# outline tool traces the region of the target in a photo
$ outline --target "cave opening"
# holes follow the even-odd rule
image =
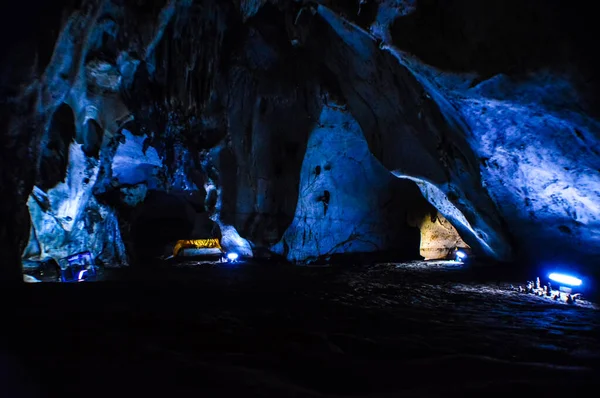
[[[52,116],[46,135],[42,142],[38,180],[36,185],[45,190],[55,187],[58,183],[63,182],[66,176],[69,163],[69,155],[70,147],[76,136],[75,122],[73,110],[69,105],[63,103],[57,109]]]
[[[203,206],[190,199],[190,195],[185,192],[166,192],[158,190],[149,190],[141,204],[132,209],[127,217],[129,221],[129,236],[133,266],[145,266],[160,263],[162,259],[173,254],[173,250],[176,243],[181,240],[216,239],[221,240],[221,232],[219,226],[209,218],[209,214],[205,211]]]
[[[489,260],[491,249],[477,234],[465,216],[452,202],[446,194],[433,184],[424,179],[401,174],[397,172],[391,172],[397,178],[414,182],[417,186],[426,202],[412,217],[417,217],[411,222],[419,227],[421,233],[420,250],[421,255],[427,260],[453,259],[457,250],[462,250]]]
[[[455,260],[457,251],[461,251],[469,255],[462,260],[472,261],[472,255],[477,253],[473,253],[470,245],[467,244],[455,227],[438,209],[428,202],[424,207],[424,211],[420,215],[415,223],[418,227],[420,232],[420,237],[419,252],[425,261],[442,260]]]

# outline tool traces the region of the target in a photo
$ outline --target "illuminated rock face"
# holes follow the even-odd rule
[[[24,253],[24,258],[29,261],[44,260],[50,258],[59,259],[79,252],[90,251],[99,263],[114,265],[127,264],[127,256],[122,240],[116,212],[112,207],[98,201],[94,193],[99,174],[101,160],[85,155],[82,144],[70,143],[68,150],[68,165],[63,182],[60,182],[45,192],[36,186],[28,201],[32,229],[29,244]],[[140,140],[125,131],[123,143],[118,146],[111,169],[113,178],[111,187],[120,194],[124,203],[130,206],[135,206],[143,201],[149,183],[153,183],[154,171],[162,165],[153,148],[144,154]]]
[[[375,39],[356,27],[348,24],[330,10],[320,6],[319,11],[323,21],[322,38],[316,45],[325,56],[324,61],[339,79],[339,84],[351,111],[361,125],[371,151],[382,165],[399,177],[413,179],[419,182],[422,192],[435,207],[447,218],[454,223],[462,237],[478,254],[498,260],[507,260],[511,258],[511,247],[503,227],[501,215],[483,187],[480,175],[477,155],[468,144],[461,124],[445,115],[442,107],[421,83],[389,52],[380,49]]]
[[[591,266],[600,250],[599,230],[600,188],[599,126],[589,102],[591,83],[581,86],[582,76],[555,69],[561,57],[560,49],[554,49],[556,29],[543,25],[536,33],[517,23],[505,23],[513,15],[549,15],[546,21],[570,16],[536,8],[532,1],[512,13],[495,2],[491,10],[479,10],[472,1],[448,2],[437,13],[426,14],[409,1],[387,1],[381,6],[375,24],[366,27],[380,40],[379,49],[368,35],[351,25],[341,23],[337,15],[325,9],[319,11],[340,40],[329,47],[327,63],[341,76],[342,86],[357,118],[365,129],[372,151],[382,163],[400,177],[417,179],[424,191],[446,196],[435,205],[456,226],[467,243],[502,259],[511,259],[508,247],[517,250],[513,253],[538,265]],[[447,26],[446,34],[422,34],[429,19],[456,14],[456,25]],[[504,32],[489,30],[479,17],[502,22]],[[490,45],[486,53],[478,52],[476,42],[483,37]],[[449,203],[461,213],[455,218],[442,204]],[[399,50],[394,44],[408,49],[420,59]],[[572,53],[566,63],[581,54]],[[388,31],[390,21],[394,21],[392,32]],[[411,155],[419,159],[407,162]],[[434,21],[430,26],[442,26]]]
[[[425,260],[450,259],[456,248],[469,248],[469,246],[465,243],[451,223],[440,213],[435,208],[431,208],[430,212],[425,215],[422,219],[418,220],[416,224],[419,228],[421,233],[420,250],[420,254]]]
[[[112,175],[113,179],[120,185],[127,186],[137,185],[142,183],[147,184],[149,189],[154,189],[159,185],[158,178],[159,171],[162,166],[162,162],[155,148],[150,146],[145,147],[146,136],[135,136],[127,130],[122,130],[123,138],[123,142],[118,146],[111,165]]]
[[[583,30],[597,29],[597,24],[591,24],[584,11],[565,8],[542,7],[534,1],[520,2],[517,8],[506,7],[510,2],[491,2],[484,11],[471,1],[445,2],[435,14],[426,14],[426,5],[412,15],[405,15],[394,22],[391,33],[381,24],[373,32],[389,45],[386,50],[395,55],[400,63],[407,67],[437,102],[445,118],[460,123],[468,144],[478,159],[483,188],[492,200],[518,252],[539,266],[592,267],[600,251],[600,127],[597,108],[598,80],[593,78],[596,68],[584,54],[594,35]],[[433,31],[428,35],[421,35],[424,25],[439,29],[434,18],[448,18],[456,21],[441,35]],[[542,23],[530,28],[520,22],[538,18]],[[401,14],[398,7],[384,7],[383,12]],[[482,42],[488,43],[484,53],[477,44]],[[396,48],[393,44],[411,52],[412,56]],[[470,36],[458,32],[470,31]],[[385,14],[378,19],[385,22]],[[490,26],[504,26],[497,30]],[[483,18],[491,23],[480,23]]]
[[[511,233],[520,241],[527,242],[527,249],[536,260],[548,264],[562,263],[567,264],[590,263],[600,254],[600,148],[597,135],[600,130],[600,123],[588,117],[567,109],[557,112],[523,102],[517,92],[502,96],[493,88],[483,95],[476,93],[468,100],[456,101],[460,106],[460,111],[477,137],[476,143],[482,162],[482,174],[485,180],[487,189],[509,226]],[[507,90],[511,83],[506,83],[502,89]],[[556,85],[563,83],[557,78]]]
[[[336,254],[353,253],[393,252],[397,259],[419,259],[419,229],[409,225],[409,215],[424,205],[425,201],[416,185],[412,181],[396,179],[370,153],[365,139],[358,124],[347,110],[333,104],[324,106],[316,129],[311,132],[300,174],[300,193],[294,219],[278,244],[272,250],[294,262],[303,262],[326,258]]]
[[[487,8],[472,0],[429,2],[398,0],[356,2],[326,1],[315,4],[254,0],[227,2],[205,0],[201,7],[195,2],[134,3],[85,1],[87,11],[45,18],[44,30],[61,32],[55,37],[23,33],[24,42],[15,44],[14,58],[0,63],[2,89],[9,99],[1,108],[0,191],[7,192],[0,208],[0,248],[9,266],[2,269],[15,280],[21,256],[33,260],[88,249],[106,263],[126,263],[127,225],[151,191],[178,193],[193,207],[190,217],[219,228],[231,249],[250,256],[259,249],[269,249],[299,263],[346,252],[398,250],[408,257],[418,255],[415,228],[421,228],[421,253],[438,257],[452,246],[469,245],[475,254],[499,260],[523,257],[538,263],[557,260],[592,265],[600,250],[600,125],[589,102],[594,80],[582,68],[577,80],[556,66],[563,51],[550,45],[560,42],[554,22],[537,28],[511,21],[508,8],[493,0]],[[526,1],[514,9],[528,16],[550,9]],[[423,196],[443,217],[418,203]],[[440,13],[423,12],[433,4]],[[450,221],[460,238],[445,223]],[[447,30],[429,34],[440,26]],[[337,101],[326,100],[334,92]]]

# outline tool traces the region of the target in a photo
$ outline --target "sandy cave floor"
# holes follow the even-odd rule
[[[493,276],[468,272],[454,262],[420,262],[352,267],[311,268],[269,265],[219,265],[189,261],[169,269],[106,271],[106,282],[71,284],[29,284],[14,292],[16,305],[8,312],[2,329],[4,362],[19,370],[10,384],[18,390],[20,381],[44,396],[186,396],[201,393],[205,396],[306,397],[335,396],[481,396],[482,392],[523,396],[535,392],[569,393],[600,386],[600,312],[594,304],[585,301],[573,306],[514,291],[509,282],[497,282]]]

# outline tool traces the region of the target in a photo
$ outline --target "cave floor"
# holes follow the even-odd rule
[[[296,397],[352,396],[479,396],[483,393],[525,395],[543,391],[569,394],[600,385],[600,311],[592,304],[569,305],[513,291],[509,283],[499,282],[489,275],[472,273],[451,262],[419,262],[340,268],[314,268],[268,265],[191,266],[190,262],[173,269],[106,271],[106,282],[71,284],[29,284],[17,289],[2,329],[4,361],[14,365],[12,385],[21,384],[45,393],[39,396],[105,397],[110,396],[186,396],[199,393],[205,396]]]

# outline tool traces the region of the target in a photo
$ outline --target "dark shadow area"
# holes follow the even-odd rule
[[[330,0],[322,2],[322,3],[333,10],[340,15],[356,24],[364,29],[368,29],[375,20],[376,18],[379,7],[379,2],[376,0],[356,1],[337,0]]]
[[[465,71],[474,71],[486,76],[502,73],[516,74],[547,66],[559,66],[571,62],[583,62],[591,59],[586,53],[597,29],[589,16],[584,15],[586,8],[564,1],[520,0],[495,0],[483,2],[475,0],[420,0],[414,13],[398,18],[392,27],[392,33],[396,45],[418,56],[425,62],[446,70]]]
[[[258,13],[247,21],[245,30],[234,31],[241,35],[240,43],[232,54],[233,58],[237,61],[241,61],[253,70],[257,77],[272,80],[279,83],[283,89],[288,90],[294,87],[305,86],[312,76],[319,61],[304,45],[295,46],[291,43],[295,33],[294,17],[300,9],[299,5],[291,4],[285,5],[283,11],[276,6],[266,3]],[[260,63],[263,56],[267,60],[264,64]],[[259,35],[258,40],[254,39],[255,34]]]
[[[55,187],[59,182],[63,182],[66,176],[69,160],[69,148],[75,137],[75,124],[73,111],[70,106],[66,104],[62,104],[55,112],[52,117],[49,128],[42,143],[40,164],[37,184],[41,189],[46,190]]]
[[[418,247],[419,240],[418,231],[414,231],[415,233],[407,239],[400,245],[401,249],[393,250],[382,250],[375,252],[362,252],[338,253],[322,256],[313,261],[309,261],[309,265],[318,265],[329,266],[333,264],[337,266],[361,266],[379,263],[387,263],[409,261],[418,260],[422,260],[422,256],[418,256],[418,250],[413,248]],[[407,246],[411,250],[406,250]]]
[[[400,48],[415,55],[426,63],[444,70],[462,72],[477,72],[483,80],[500,73],[517,76],[542,68],[549,67],[559,72],[569,72],[595,112],[599,109],[596,103],[599,85],[598,74],[599,60],[592,49],[596,47],[596,37],[600,36],[600,27],[597,23],[592,3],[572,2],[561,0],[546,1],[540,0],[493,0],[484,2],[476,0],[420,0],[414,13],[398,18],[391,28],[394,43]]]
[[[221,218],[224,223],[233,225],[243,237],[264,248],[276,243],[293,220],[297,200],[301,166],[304,158],[308,137],[320,113],[320,103],[318,99],[317,64],[313,54],[301,45],[292,45],[296,27],[293,23],[298,4],[284,4],[280,7],[267,3],[258,13],[249,19],[243,28],[232,29],[224,38],[225,50],[222,66],[228,66],[229,130],[232,145],[219,152],[219,159],[221,194]],[[258,194],[263,188],[268,186],[268,192]],[[257,168],[248,166],[257,163]]]
[[[5,343],[0,348],[29,377],[16,379],[52,396],[79,397],[84,388],[88,397],[155,395],[182,397],[201,393],[210,396],[302,397],[369,396],[445,396],[450,391],[460,396],[479,396],[494,393],[533,396],[541,390],[568,396],[575,388],[596,388],[595,372],[600,369],[597,310],[557,303],[533,295],[514,292],[504,278],[472,272],[457,265],[418,262],[354,267],[313,268],[284,266],[229,266],[175,269],[170,272],[122,270],[109,282],[94,284],[24,286],[9,292],[17,304],[5,317],[6,324],[1,333]],[[89,374],[103,379],[89,389]],[[61,322],[56,322],[56,308],[61,308]]]
[[[63,13],[72,10],[80,4],[82,0],[59,0],[55,2],[49,2],[42,0],[34,0],[29,2],[3,2],[0,6],[0,63],[2,67],[0,75],[0,103],[4,100],[5,95],[10,96],[15,95],[21,89],[20,85],[32,74],[41,76],[52,56],[56,40],[60,32]],[[31,67],[22,67],[26,65]]]
[[[84,125],[83,130],[83,135],[79,143],[83,144],[82,149],[86,156],[97,158],[99,157],[100,151],[102,145],[104,134],[103,128],[99,125],[97,121],[93,119],[88,119]]]
[[[142,265],[148,262],[154,262],[156,258],[167,253],[169,245],[181,239],[192,239],[194,223],[189,214],[194,210],[184,199],[161,191],[150,191],[145,200],[136,210],[131,223],[131,234],[132,246],[137,265]]]

